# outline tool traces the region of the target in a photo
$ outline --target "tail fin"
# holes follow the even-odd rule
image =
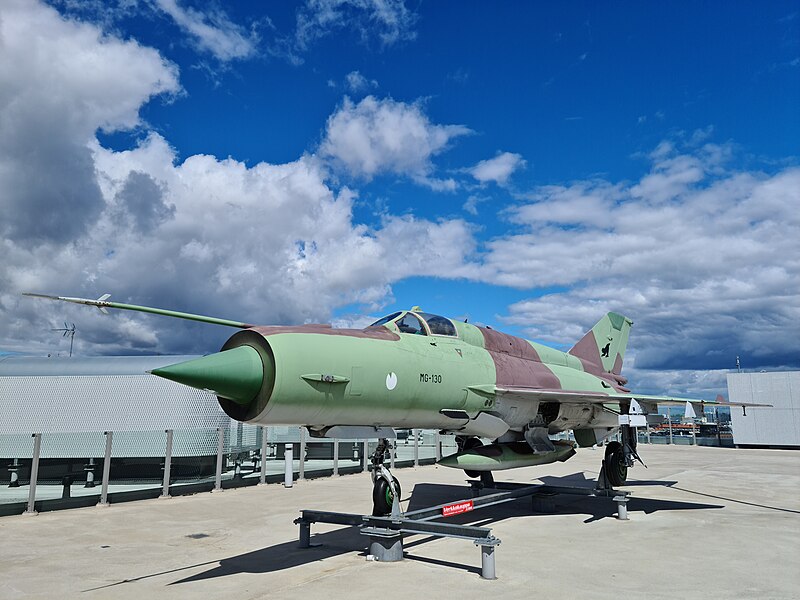
[[[620,375],[629,333],[633,322],[625,316],[610,311],[568,352],[570,354],[582,360],[587,370],[598,370]]]

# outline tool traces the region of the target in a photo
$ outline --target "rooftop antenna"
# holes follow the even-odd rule
[[[62,337],[70,336],[70,346],[69,355],[71,358],[73,347],[74,339],[76,328],[74,323],[68,326],[66,322],[64,324],[64,328],[56,328],[51,330],[64,332]]]

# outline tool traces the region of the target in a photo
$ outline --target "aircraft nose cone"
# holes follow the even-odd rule
[[[260,390],[264,376],[264,367],[259,353],[251,346],[245,345],[213,354],[197,359],[151,370],[152,374],[192,387],[210,391],[220,397],[228,399],[240,405],[248,405]]]

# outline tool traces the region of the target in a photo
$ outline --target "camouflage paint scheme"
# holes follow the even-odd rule
[[[262,425],[305,425],[313,436],[325,436],[331,428],[423,428],[455,433],[462,441],[474,437],[490,438],[495,443],[476,450],[467,449],[441,461],[447,466],[477,470],[494,470],[568,459],[574,452],[572,444],[555,444],[546,436],[573,429],[579,446],[591,446],[615,432],[633,404],[641,414],[657,413],[657,404],[685,404],[687,399],[631,395],[621,371],[632,320],[610,311],[567,352],[491,329],[423,313],[419,308],[395,313],[364,329],[333,329],[328,325],[258,326],[197,315],[107,301],[107,295],[96,300],[43,296],[97,307],[135,310],[240,328],[216,354],[152,371],[155,375],[216,393],[222,409],[235,420]]]
[[[504,333],[454,321],[457,336],[433,335],[426,323],[422,334],[400,333],[396,324],[408,313],[402,312],[387,324],[359,330],[337,329],[319,325],[291,327],[251,327],[231,337],[221,351],[247,346],[257,351],[266,374],[257,394],[246,402],[220,397],[221,406],[232,418],[256,424],[303,424],[317,432],[336,425],[413,428],[432,428],[494,438],[502,436],[506,431],[525,427],[539,412],[540,399],[525,398],[525,391],[554,392],[576,390],[595,392],[604,396],[623,390],[619,374],[604,370],[604,364],[621,364],[630,321],[621,318],[616,329],[607,316],[569,354]],[[550,426],[551,433],[581,425],[616,426],[616,415],[610,412],[604,420],[602,410],[590,405],[576,413],[573,405]],[[612,359],[601,356],[604,345],[616,340]],[[183,367],[202,368],[207,356]],[[169,366],[153,374],[170,377]],[[215,389],[212,380],[202,387]],[[499,388],[509,393],[496,393]]]

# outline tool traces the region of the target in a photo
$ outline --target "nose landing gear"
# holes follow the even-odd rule
[[[401,487],[397,478],[392,475],[388,468],[383,464],[386,452],[390,446],[387,438],[381,438],[371,459],[371,476],[373,483],[373,516],[384,516],[390,514],[398,517],[403,515],[400,506]]]

